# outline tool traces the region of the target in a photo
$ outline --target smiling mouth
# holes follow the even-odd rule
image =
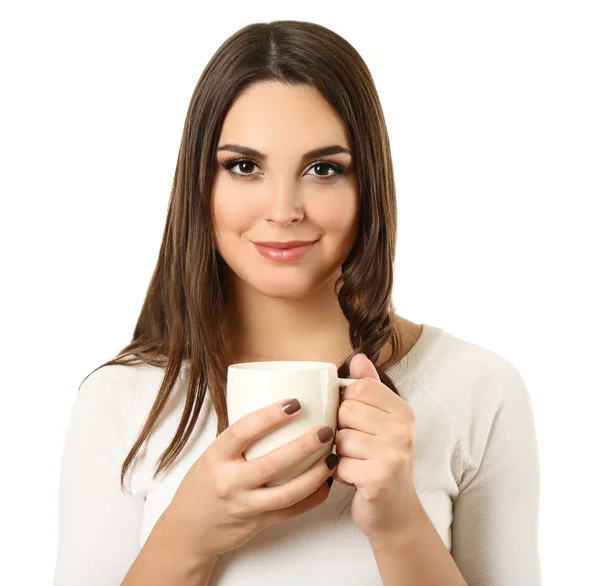
[[[317,239],[313,240],[305,240],[277,241],[254,241],[253,243],[260,246],[267,248],[282,249],[286,249],[295,248],[307,245],[314,243]]]
[[[307,254],[317,241],[313,241],[303,245],[290,248],[278,248],[265,246],[255,243],[253,243],[258,252],[267,259],[277,262],[289,262],[301,260]]]

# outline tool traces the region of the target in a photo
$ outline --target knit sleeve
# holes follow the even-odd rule
[[[142,517],[143,505],[120,487],[120,472],[122,463],[132,444],[131,409],[136,379],[128,375],[126,366],[109,366],[95,371],[81,385],[71,412],[62,456],[59,491],[59,531],[54,586],[119,586],[140,551],[139,539]]]
[[[463,473],[453,507],[452,536],[452,556],[469,586],[537,586],[541,585],[538,545],[539,485],[539,454],[533,413],[528,391],[522,377],[514,366],[507,362],[495,375],[494,392],[484,394],[481,411],[489,415],[478,415],[477,406],[463,448]]]

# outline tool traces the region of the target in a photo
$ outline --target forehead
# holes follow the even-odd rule
[[[348,133],[344,122],[323,96],[313,87],[308,85],[294,86],[285,85],[277,82],[261,82],[249,87],[234,101],[224,120],[219,141],[220,144],[232,142],[250,146],[262,152],[267,152],[275,146],[279,149],[284,148],[302,153],[316,146],[336,143],[351,149]]]

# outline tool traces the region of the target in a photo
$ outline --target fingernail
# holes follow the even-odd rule
[[[296,399],[292,399],[291,401],[287,402],[281,406],[283,410],[287,415],[290,415],[298,411],[301,407],[299,401]]]
[[[334,480],[333,476],[329,476],[326,481],[329,487],[331,488],[332,485]]]
[[[333,438],[334,434],[334,432],[332,428],[328,426],[320,429],[317,434],[318,438],[321,443],[326,443]]]
[[[329,470],[333,470],[338,463],[339,459],[339,458],[336,453],[332,453],[326,458],[325,462]]]

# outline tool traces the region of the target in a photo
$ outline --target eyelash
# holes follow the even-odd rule
[[[260,167],[256,162],[251,159],[242,159],[233,157],[222,161],[224,162],[219,163],[227,172],[237,178],[240,178],[244,180],[254,178],[255,174],[243,174],[232,171],[232,168],[243,163],[251,163],[257,167]],[[313,175],[320,180],[327,181],[338,178],[346,174],[348,171],[345,167],[326,161],[318,161],[311,166],[309,170],[319,165],[322,165],[333,169],[336,173],[327,176],[317,175]]]

